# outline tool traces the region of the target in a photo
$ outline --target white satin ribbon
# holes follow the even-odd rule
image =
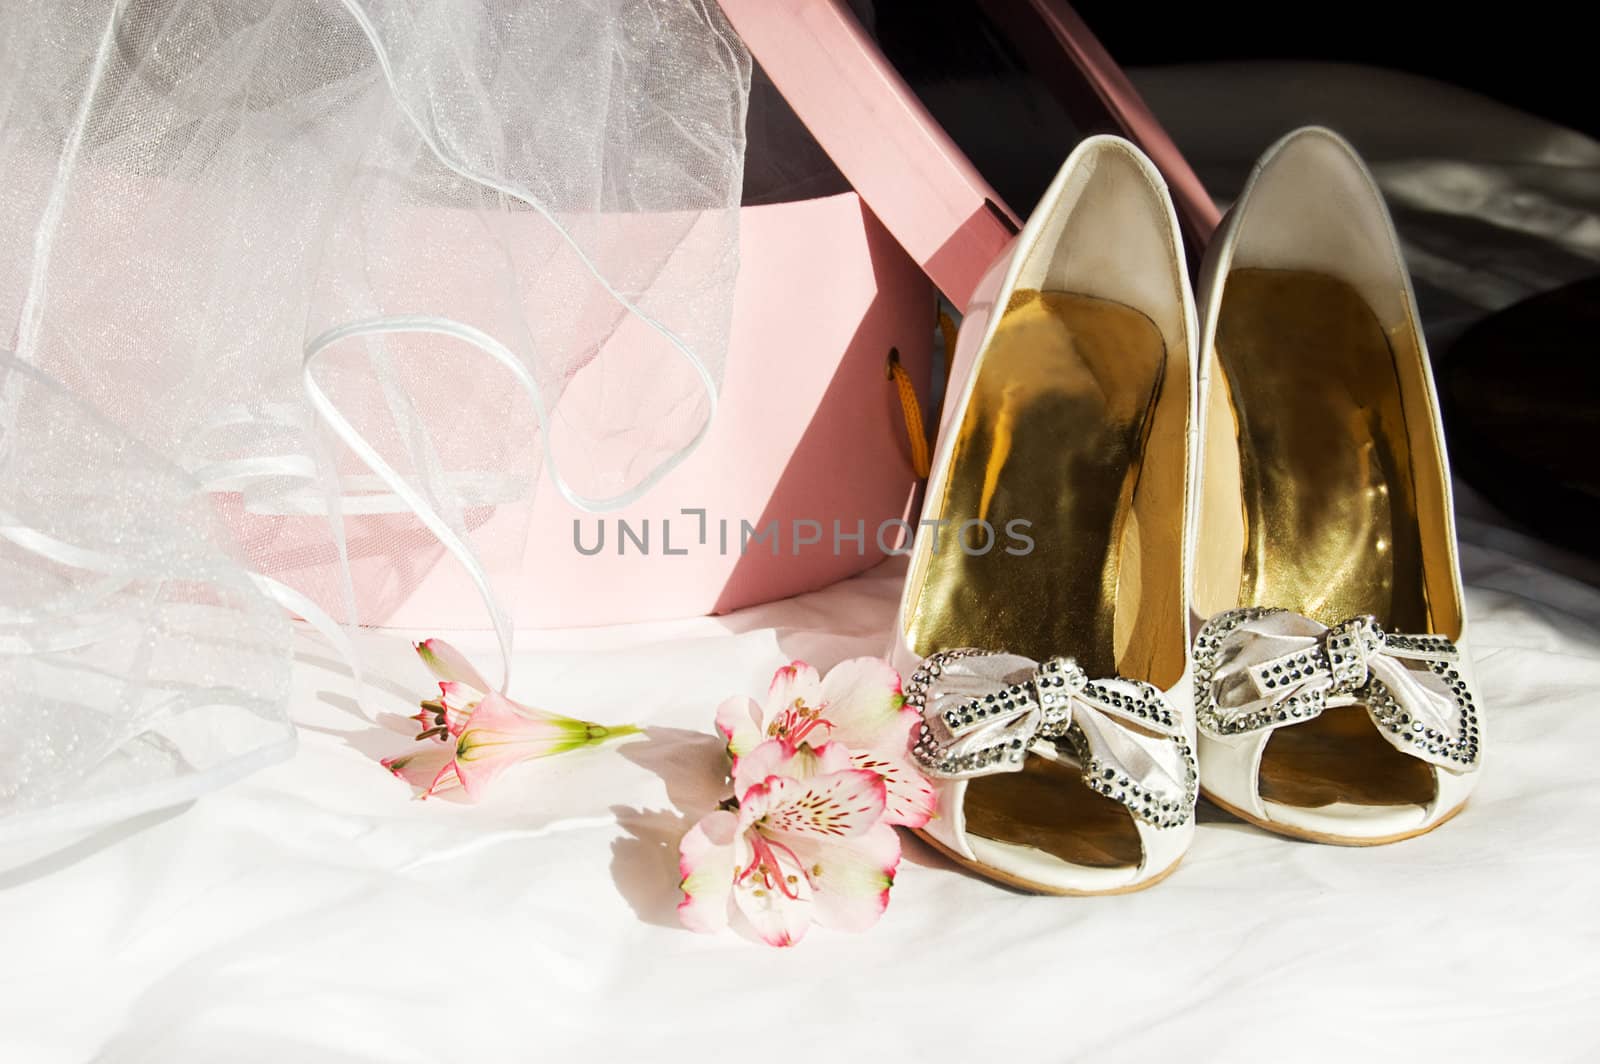
[[[916,669],[906,687],[907,702],[922,711],[924,721],[913,749],[913,756],[930,777],[953,780],[1021,770],[1029,751],[1055,757],[1054,739],[1064,739],[1078,746],[1087,785],[1123,804],[1136,816],[1159,827],[1177,826],[1191,818],[1197,791],[1197,767],[1178,714],[1155,685],[1120,678],[1092,679],[1070,658],[1055,657],[1041,664],[1019,655],[964,649],[933,654]]]
[[[1311,720],[1331,706],[1363,704],[1388,742],[1410,755],[1457,772],[1477,767],[1478,753],[1476,706],[1453,642],[1439,635],[1386,634],[1371,617],[1357,617],[1331,627],[1282,609],[1242,608],[1217,615],[1202,628],[1196,643],[1196,708],[1199,727],[1217,737],[1277,729]]]
[[[0,605],[0,653],[55,653],[90,645],[125,628],[126,619],[114,612],[99,616],[92,607],[146,574],[140,566],[101,551],[74,545],[38,531],[0,510],[0,538],[49,561],[75,569],[103,574],[103,578],[78,590],[73,596],[54,602],[51,617],[69,617],[71,623],[58,629],[37,611],[23,611]],[[364,679],[358,657],[345,629],[308,597],[274,579],[258,573],[244,573],[256,589],[290,613],[297,614],[330,642],[352,671],[355,700],[360,703]]]

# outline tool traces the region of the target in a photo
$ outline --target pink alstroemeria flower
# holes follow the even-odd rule
[[[460,788],[474,802],[506,768],[524,761],[547,757],[639,732],[634,725],[606,726],[521,705],[493,691],[459,650],[439,639],[430,639],[416,645],[418,655],[439,680],[440,699],[421,702],[422,710],[415,718],[422,725],[416,740],[437,740],[414,752],[383,760],[384,768],[420,789],[423,798]]]
[[[886,783],[878,773],[851,767],[850,754],[839,744],[791,747],[777,740],[761,744],[743,757],[735,779],[737,808],[721,808],[703,817],[680,842],[681,921],[692,930],[710,932],[726,928],[737,915],[769,946],[790,946],[800,941],[813,921],[834,929],[858,931],[871,927],[884,912],[901,854],[898,836],[885,817]]]
[[[498,694],[485,696],[470,716],[457,741],[454,757],[455,772],[468,797],[474,800],[507,768],[524,761],[552,756],[640,732],[635,725],[607,726],[547,712],[518,704]]]
[[[874,771],[884,778],[887,790],[887,823],[916,828],[927,823],[934,811],[937,792],[909,758],[909,745],[921,718],[917,711],[905,706],[899,674],[882,659],[866,657],[841,662],[822,677],[815,668],[800,660],[777,670],[763,705],[746,696],[732,696],[718,707],[716,721],[737,770],[740,760],[764,741],[777,740],[792,750],[838,743],[850,751],[852,767]]]
[[[440,695],[438,699],[422,701],[421,711],[413,717],[422,727],[417,739],[434,738],[442,742],[459,735],[468,718],[492,687],[477,671],[459,650],[441,639],[433,638],[414,644],[419,657],[439,681]]]

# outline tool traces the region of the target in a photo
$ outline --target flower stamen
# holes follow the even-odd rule
[[[789,847],[755,832],[750,839],[753,851],[751,864],[735,877],[735,882],[742,882],[759,872],[763,886],[770,890],[776,889],[790,900],[799,900],[798,877],[786,874],[780,861],[780,853],[788,858],[802,873],[806,871],[797,857]],[[808,886],[811,878],[807,873]]]
[[[808,737],[819,727],[831,731],[834,725],[824,717],[827,705],[812,708],[797,699],[778,714],[768,729],[769,737],[783,739],[795,746],[808,741]]]

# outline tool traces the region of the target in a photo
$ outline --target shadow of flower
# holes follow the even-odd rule
[[[679,840],[694,824],[693,818],[668,810],[642,810],[627,806],[612,806],[611,811],[626,835],[617,837],[612,844],[611,872],[619,893],[643,922],[664,927],[678,927],[677,906],[681,896],[679,889]]]
[[[678,856],[679,841],[700,817],[714,809],[729,793],[728,762],[723,741],[715,734],[668,727],[647,727],[644,731],[645,741],[634,741],[618,747],[617,753],[661,778],[674,809],[645,809],[614,805],[611,810],[625,834],[612,842],[611,873],[619,893],[642,921],[659,926],[678,927],[677,906],[680,899]]]

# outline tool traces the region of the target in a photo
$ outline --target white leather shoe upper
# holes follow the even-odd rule
[[[1142,312],[1159,329],[1168,358],[1184,358],[1183,377],[1189,385],[1185,465],[1192,467],[1194,451],[1194,311],[1175,214],[1159,172],[1135,147],[1118,137],[1088,137],[1068,158],[1023,230],[984,278],[965,315],[955,353],[924,506],[933,507],[943,498],[956,438],[1003,310],[1017,289],[1070,292],[1115,301]],[[1189,846],[1194,828],[1192,662],[1166,691],[1142,684],[1160,702],[1166,723],[1157,729],[1139,722],[1130,686],[1095,683],[1059,703],[1049,703],[1051,687],[1034,679],[1035,662],[1012,657],[1016,676],[993,678],[993,693],[1009,702],[1001,726],[1025,732],[1014,769],[1024,756],[1061,760],[1074,757],[1043,737],[1068,714],[1093,758],[1105,756],[1099,781],[1089,781],[1089,765],[1081,765],[1086,783],[1128,807],[1142,847],[1138,865],[1091,867],[1066,861],[1035,847],[987,838],[967,830],[967,777],[958,766],[937,782],[939,811],[923,831],[947,850],[1016,884],[1065,893],[1102,893],[1136,888],[1169,872]],[[929,528],[919,527],[912,551],[911,575],[901,604],[892,659],[935,734],[924,734],[929,756],[969,753],[1000,733],[981,721],[956,722],[957,735],[936,717],[948,709],[983,705],[983,687],[942,686],[924,658],[956,647],[908,645],[909,611],[930,543]],[[1184,550],[1188,523],[1173,514],[1172,548]],[[1182,568],[1184,590],[1190,581],[1187,551]],[[1074,647],[1051,648],[1068,659]],[[979,648],[1001,654],[1013,648]]]
[[[1206,451],[1197,480],[1200,497],[1192,538],[1197,558],[1194,629],[1238,604],[1240,570],[1207,562],[1244,554],[1245,528],[1236,470],[1241,457],[1216,351],[1219,318],[1230,277],[1239,269],[1306,271],[1344,281],[1366,301],[1398,357],[1420,357],[1421,373],[1398,376],[1406,431],[1419,450],[1433,448],[1443,475],[1416,477],[1417,523],[1443,561],[1427,568],[1425,592],[1437,630],[1415,635],[1443,637],[1445,660],[1418,659],[1403,636],[1378,637],[1369,686],[1365,662],[1347,683],[1325,673],[1339,647],[1327,647],[1321,626],[1291,614],[1245,624],[1217,653],[1226,660],[1268,659],[1298,647],[1316,656],[1321,672],[1293,669],[1292,686],[1266,687],[1266,679],[1223,666],[1208,670],[1204,645],[1200,650],[1200,762],[1203,791],[1257,821],[1332,842],[1377,842],[1422,832],[1459,809],[1477,780],[1482,722],[1470,692],[1474,691],[1442,429],[1412,288],[1388,211],[1372,177],[1348,143],[1324,128],[1306,128],[1289,135],[1265,153],[1207,251],[1198,290],[1201,323],[1197,428]],[[1263,755],[1274,733],[1337,706],[1368,705],[1380,734],[1405,752],[1431,764],[1436,795],[1426,804],[1367,805],[1340,801],[1325,805],[1291,805],[1262,799],[1260,774]],[[1256,727],[1223,728],[1203,704],[1220,700],[1237,712],[1257,712]],[[1395,698],[1384,700],[1382,678],[1398,689]],[[1270,549],[1293,553],[1297,544],[1283,541]]]

